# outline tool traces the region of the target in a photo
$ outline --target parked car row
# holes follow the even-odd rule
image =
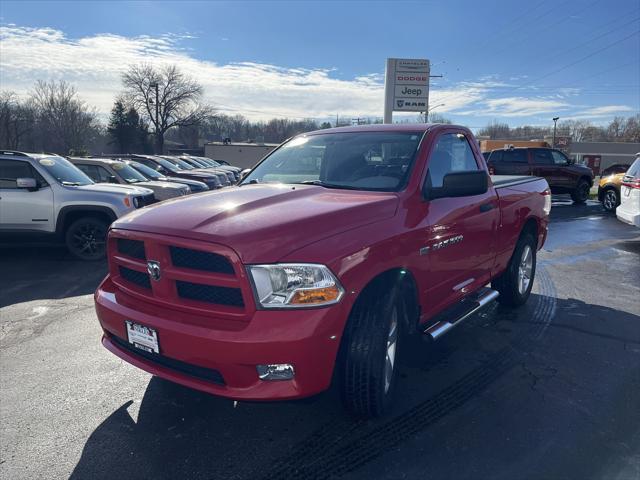
[[[153,203],[235,184],[240,178],[241,169],[199,157],[182,156],[120,155],[95,157],[73,157],[65,158],[51,154],[40,154],[11,151],[0,151],[0,241],[9,238],[38,236],[64,242],[72,255],[83,260],[95,260],[105,257],[106,232],[113,221],[125,214]]]

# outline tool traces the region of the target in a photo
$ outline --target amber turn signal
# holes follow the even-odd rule
[[[303,290],[297,290],[292,296],[289,302],[291,304],[313,304],[317,303],[321,304],[336,301],[340,298],[341,292],[336,285],[322,288]]]

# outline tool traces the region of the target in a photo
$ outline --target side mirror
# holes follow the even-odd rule
[[[33,178],[28,177],[24,178],[17,178],[16,180],[16,184],[17,188],[22,189],[26,189],[32,191],[37,190],[38,188],[36,180]]]
[[[248,173],[249,174],[251,171],[252,170],[248,168],[243,170],[242,169],[240,176],[240,180],[244,179]]]
[[[453,172],[445,175],[443,179],[443,183],[442,187],[429,188],[424,196],[428,199],[432,199],[450,197],[459,197],[479,195],[486,193],[488,189],[488,175],[484,170],[477,171],[467,171]]]
[[[108,183],[118,184],[119,183],[117,179],[114,175],[110,175],[108,178]]]

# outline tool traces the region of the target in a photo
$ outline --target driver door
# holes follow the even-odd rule
[[[25,230],[45,232],[55,232],[53,191],[51,187],[37,171],[27,162],[21,160],[3,159],[0,163],[0,230]],[[17,178],[35,178],[38,186],[37,190],[31,191],[27,189],[17,187]]]
[[[471,196],[438,198],[426,201],[427,207],[420,231],[422,236],[420,254],[429,263],[424,282],[426,303],[429,307],[425,314],[429,317],[447,307],[488,282],[495,258],[495,240],[500,215],[497,195],[490,182],[486,193]],[[425,182],[425,189],[442,186],[444,176],[451,172],[484,170],[484,163],[475,153],[466,135],[452,132],[440,134],[427,161],[428,172]]]

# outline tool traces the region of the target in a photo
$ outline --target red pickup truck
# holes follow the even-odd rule
[[[338,381],[347,409],[362,417],[380,416],[390,407],[398,372],[397,359],[409,334],[434,341],[492,300],[517,307],[529,298],[536,269],[536,254],[546,239],[551,199],[547,181],[534,177],[490,177],[473,135],[467,128],[449,125],[378,125],[324,130],[297,136],[273,151],[235,187],[169,201],[134,212],[113,223],[108,236],[109,273],[95,293],[96,311],[104,332],[103,345],[119,357],[148,372],[196,389],[236,400],[282,400],[313,396]]]

